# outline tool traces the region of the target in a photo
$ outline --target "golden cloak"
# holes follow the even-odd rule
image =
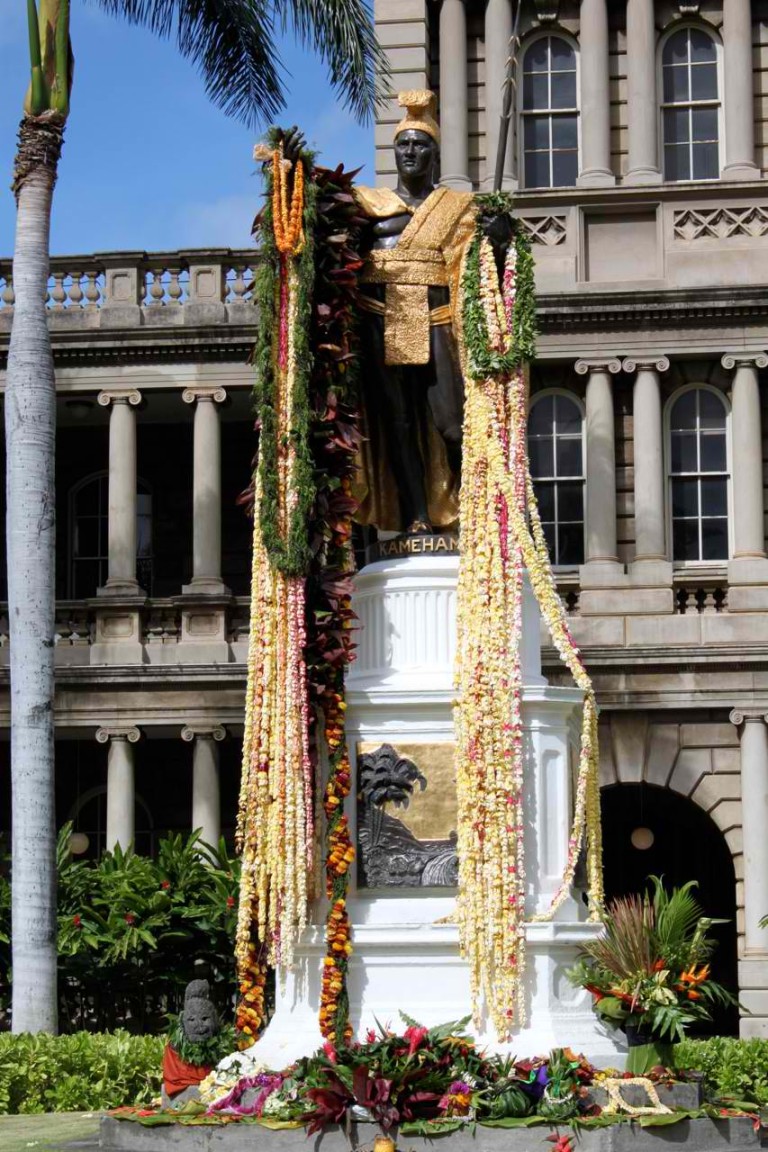
[[[384,219],[411,211],[412,217],[393,247],[369,252],[360,276],[361,284],[384,285],[384,303],[368,300],[363,309],[383,315],[385,366],[416,366],[430,363],[430,326],[449,326],[460,349],[461,345],[459,291],[464,254],[474,234],[477,212],[473,195],[445,188],[435,188],[415,212],[391,189],[374,189],[360,186],[354,190],[358,205],[370,219]],[[359,479],[356,493],[361,504],[356,519],[384,530],[402,530],[398,495],[388,462],[383,430],[374,426],[364,406],[363,421],[365,438],[360,456]],[[459,478],[449,466],[444,441],[427,412],[420,447],[424,470],[431,525],[447,529],[457,520]],[[429,287],[448,287],[449,305],[429,310]]]

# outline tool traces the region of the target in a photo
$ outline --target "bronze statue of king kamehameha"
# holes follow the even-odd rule
[[[369,245],[360,280],[362,379],[366,437],[362,458],[359,521],[384,530],[419,533],[450,529],[457,521],[464,391],[460,357],[461,323],[458,301],[463,256],[475,232],[478,210],[473,194],[435,186],[434,179],[439,150],[439,129],[434,116],[434,94],[426,91],[407,91],[398,96],[407,113],[396,129],[394,148],[398,178],[397,189],[357,187],[354,194],[361,209],[370,220]],[[504,215],[482,220],[485,230],[500,257],[511,237],[511,221]]]

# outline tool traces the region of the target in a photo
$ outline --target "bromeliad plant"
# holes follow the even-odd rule
[[[667,893],[660,878],[650,877],[652,890],[642,896],[634,895],[613,900],[603,912],[604,934],[584,947],[578,964],[568,973],[572,982],[593,994],[595,1011],[608,1025],[625,1030],[630,1047],[627,1069],[640,1075],[657,1063],[674,1067],[674,1044],[684,1039],[689,1026],[710,1018],[712,1006],[734,1004],[732,993],[710,978],[710,959],[716,945],[709,934],[712,925],[719,922],[705,916],[693,893],[697,883],[692,881]]]

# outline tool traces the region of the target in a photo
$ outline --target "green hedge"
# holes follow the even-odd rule
[[[138,1036],[119,1030],[111,1034],[82,1032],[59,1036],[44,1034],[0,1034],[0,1114],[33,1113],[60,1111],[94,1111],[130,1104],[144,1105],[160,1093],[163,1037]]]
[[[740,1040],[730,1037],[714,1037],[703,1041],[686,1040],[677,1047],[677,1066],[700,1070],[704,1073],[709,1089],[719,1095],[732,1097],[738,1100],[768,1104],[768,1040],[760,1039]]]

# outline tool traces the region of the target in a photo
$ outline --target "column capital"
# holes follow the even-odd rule
[[[223,741],[227,735],[226,728],[221,724],[214,722],[207,723],[203,722],[187,724],[182,728],[180,734],[183,741],[188,742],[194,742],[196,738],[211,739],[217,742]]]
[[[142,733],[138,727],[131,725],[116,725],[114,726],[103,726],[98,728],[95,734],[96,741],[102,744],[106,744],[112,740],[124,740],[131,744],[135,744],[140,740]]]
[[[99,392],[97,399],[101,406],[107,407],[111,404],[127,404],[131,406],[137,406],[141,403],[142,397],[141,392],[136,389],[125,389],[121,390],[106,390]]]
[[[615,357],[591,360],[581,359],[575,362],[575,372],[580,375],[585,375],[595,372],[607,372],[611,374],[616,374],[620,371],[622,366],[619,358]]]
[[[739,367],[748,367],[763,368],[768,367],[768,355],[764,352],[734,352],[724,354],[721,359],[721,364],[724,369],[728,370],[732,370]]]
[[[755,722],[768,723],[768,715],[762,708],[745,708],[743,709],[733,709],[729,715],[729,720],[735,727],[740,727],[744,724]]]
[[[662,355],[654,357],[630,357],[625,359],[622,364],[622,368],[625,373],[633,373],[644,370],[653,370],[660,373],[668,370],[670,366],[670,362],[667,356]]]
[[[182,393],[182,401],[187,404],[192,404],[200,400],[210,401],[214,403],[221,403],[225,401],[227,397],[226,391],[223,387],[217,386],[193,386],[184,389]]]

